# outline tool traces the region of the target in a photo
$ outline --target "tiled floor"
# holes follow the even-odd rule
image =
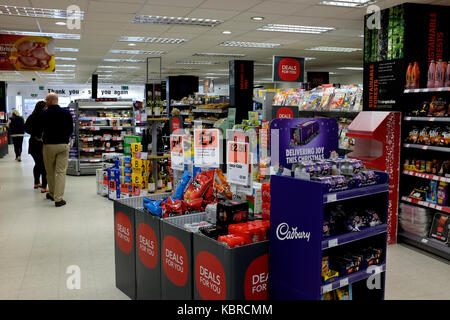
[[[0,299],[129,299],[115,287],[114,266],[112,202],[95,194],[95,177],[68,177],[65,198],[68,202],[67,206],[58,209],[38,191],[33,189],[32,169],[33,161],[26,151],[26,141],[24,147],[23,162],[19,163],[14,161],[11,147],[9,156],[0,159]],[[389,246],[387,264],[387,282],[386,299],[450,299],[450,267],[449,263],[402,245]],[[68,277],[67,268],[72,265],[79,266],[81,271],[81,290],[68,290],[66,284]]]

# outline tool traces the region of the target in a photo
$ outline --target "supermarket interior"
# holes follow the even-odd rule
[[[0,300],[344,300],[367,301],[398,300],[450,300],[450,4],[448,0],[331,0],[78,0],[0,0]]]

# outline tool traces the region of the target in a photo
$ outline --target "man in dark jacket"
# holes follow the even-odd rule
[[[10,135],[13,141],[15,154],[16,156],[15,160],[19,161],[20,162],[21,161],[21,157],[23,141],[25,132],[24,127],[24,120],[17,110],[14,110],[12,115],[7,125],[8,126]]]
[[[38,124],[38,136],[42,131],[43,147],[43,154],[45,167],[47,174],[47,180],[50,192],[46,194],[46,198],[55,202],[55,206],[58,207],[65,205],[66,201],[62,198],[64,194],[65,186],[66,173],[68,165],[69,149],[69,138],[73,131],[73,120],[69,111],[61,108],[58,104],[58,95],[55,93],[49,93],[46,98],[47,109],[40,114]]]

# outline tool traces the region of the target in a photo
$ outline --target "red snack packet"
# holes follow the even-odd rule
[[[186,191],[185,192],[183,199],[186,201],[190,201],[190,200],[202,198],[208,188],[212,182],[212,181],[205,173],[201,172],[195,178],[188,187]]]
[[[177,199],[173,200],[170,196],[165,203],[164,205],[163,212],[163,217],[168,217],[176,215],[180,215],[183,214],[183,204],[182,200]]]
[[[262,195],[262,201],[265,202],[270,202],[270,183],[268,182],[264,182],[266,183],[262,183],[261,189]]]
[[[196,199],[184,202],[186,206],[187,211],[202,211],[203,207],[203,199],[201,198],[197,199]]]
[[[263,202],[262,205],[262,218],[265,220],[269,220],[270,218],[270,203],[268,202]]]
[[[245,240],[245,244],[250,244],[253,242],[252,239],[252,233],[250,229],[249,230],[249,225],[246,223],[242,223],[242,224],[240,227],[236,228],[235,232],[233,234],[240,236]],[[231,226],[230,224],[229,228]],[[230,228],[229,231],[230,233]]]

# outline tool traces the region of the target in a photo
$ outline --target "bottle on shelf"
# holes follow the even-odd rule
[[[172,181],[170,171],[168,166],[166,166],[165,183],[165,190],[168,192],[172,191]]]
[[[408,68],[407,66],[406,77],[406,83],[405,88],[407,89],[411,89],[412,79],[412,72],[413,70],[412,63],[409,63]]]
[[[157,187],[158,189],[162,189],[164,187],[163,184],[162,172],[162,168],[159,164],[157,165],[158,169],[158,176]]]
[[[444,87],[445,75],[446,70],[445,70],[443,61],[440,59],[437,64],[436,66],[435,81],[435,88]]]
[[[434,88],[435,84],[436,66],[434,60],[432,60],[429,66],[427,78],[427,88]]]
[[[152,170],[149,174],[148,189],[149,192],[154,193],[156,190],[156,186],[154,176]]]
[[[450,61],[448,62],[447,63],[446,67],[445,80],[445,87],[450,87]]]
[[[417,60],[415,63],[414,61],[414,65],[412,69],[412,77],[411,81],[412,89],[417,89],[421,86],[419,85],[420,81],[420,71]]]

